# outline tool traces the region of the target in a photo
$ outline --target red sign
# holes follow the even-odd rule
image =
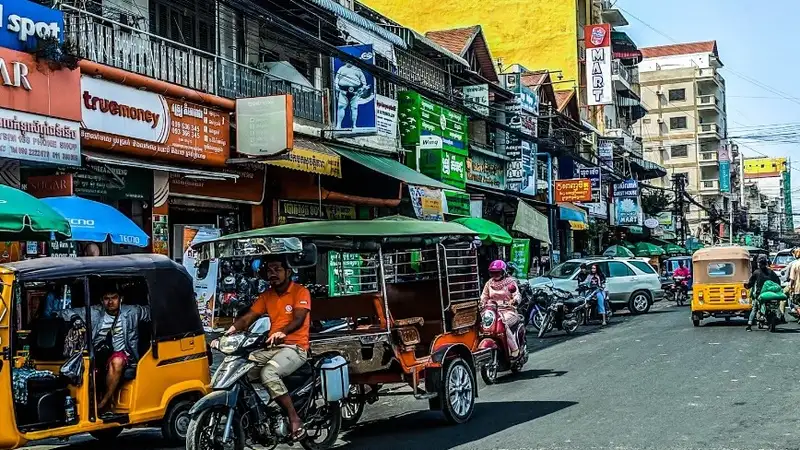
[[[38,198],[61,196],[69,196],[73,195],[73,183],[72,174],[60,174],[62,175],[42,176],[31,176],[27,178],[26,192]]]
[[[65,69],[53,70],[46,64],[38,63],[32,55],[5,48],[0,48],[0,108],[6,108],[23,112],[64,119],[77,122],[81,122],[80,83],[80,70],[71,70]]]
[[[610,40],[611,29],[609,24],[596,24],[594,25],[588,25],[584,27],[585,43],[587,49],[603,47],[608,47],[611,45]]]
[[[587,202],[592,200],[591,184],[591,180],[587,178],[576,179],[556,180],[555,185],[555,194],[556,202]]]
[[[177,173],[170,173],[169,186],[170,195],[192,198],[255,204],[263,203],[265,184],[265,166],[258,164],[239,167],[221,169],[225,172],[239,175],[239,179],[210,179],[190,178]]]

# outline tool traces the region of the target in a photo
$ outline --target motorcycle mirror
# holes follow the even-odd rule
[[[287,264],[293,269],[298,269],[312,267],[316,265],[318,256],[317,246],[313,243],[304,243],[303,248],[301,252],[287,255]]]

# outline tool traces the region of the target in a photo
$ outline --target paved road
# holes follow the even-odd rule
[[[800,328],[792,323],[773,335],[765,331],[744,332],[743,322],[718,322],[694,329],[687,309],[659,303],[647,316],[619,316],[610,327],[589,329],[569,339],[557,334],[543,340],[532,338],[532,356],[525,372],[502,378],[497,385],[483,387],[472,422],[455,428],[444,424],[437,414],[422,409],[427,405],[404,397],[391,397],[369,406],[361,425],[341,436],[342,449],[510,449],[771,449],[800,448],[800,415],[795,413],[800,400],[796,384],[800,371],[795,346],[800,340]],[[123,435],[118,449],[159,449],[157,434],[140,432]],[[61,448],[73,450],[98,449],[102,448],[86,441]]]

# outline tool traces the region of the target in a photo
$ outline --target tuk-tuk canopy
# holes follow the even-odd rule
[[[692,271],[695,284],[710,283],[742,283],[747,281],[751,275],[750,266],[750,253],[744,248],[736,246],[712,247],[698,250],[692,257],[693,267]]]
[[[224,236],[216,241],[245,239],[263,237],[293,237],[300,238],[313,237],[346,238],[363,238],[399,237],[460,235],[467,236],[475,236],[476,232],[458,223],[448,222],[424,221],[413,219],[395,219],[387,220],[377,219],[367,221],[347,220],[317,221],[283,225],[252,230]]]
[[[108,277],[119,278],[142,277],[147,283],[151,315],[154,325],[154,337],[166,340],[180,336],[200,335],[204,332],[194,297],[193,280],[183,266],[162,255],[148,254],[100,257],[56,258],[39,258],[0,265],[0,271],[6,270],[13,272],[17,280],[23,282],[52,281],[71,278],[92,277]]]

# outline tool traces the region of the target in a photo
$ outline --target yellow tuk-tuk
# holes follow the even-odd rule
[[[692,257],[693,269],[693,295],[691,304],[693,326],[699,326],[702,320],[709,317],[722,318],[728,320],[732,317],[747,317],[751,309],[751,303],[745,286],[751,274],[750,259],[750,253],[744,248],[737,246],[726,246],[724,247],[712,247],[698,250]]]
[[[0,449],[15,449],[35,440],[61,438],[88,432],[101,441],[113,439],[126,427],[160,425],[166,440],[178,445],[185,439],[191,406],[209,391],[210,377],[208,351],[201,322],[194,299],[192,279],[183,267],[159,254],[85,258],[44,258],[0,265],[0,387],[0,423]],[[109,411],[98,411],[97,404],[105,392],[105,362],[94,359],[98,346],[91,330],[102,327],[91,319],[105,313],[100,305],[103,288],[111,285],[116,290],[126,311],[136,311],[129,321],[138,320],[137,339],[115,394]]]

